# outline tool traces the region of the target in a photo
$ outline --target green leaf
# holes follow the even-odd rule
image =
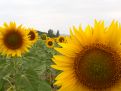
[[[40,81],[38,91],[51,91],[51,88],[50,83],[49,85],[46,81],[42,80],[44,81]]]
[[[0,91],[4,91],[4,85],[5,81],[2,79],[0,79]]]
[[[39,78],[37,74],[34,70],[30,69],[27,69],[24,74],[18,74],[15,79],[16,79],[15,85],[17,90],[18,91],[38,91],[39,82]]]

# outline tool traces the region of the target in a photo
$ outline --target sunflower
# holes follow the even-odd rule
[[[59,90],[57,91],[121,91],[121,24],[120,26],[118,22],[113,21],[110,26],[106,27],[104,26],[104,22],[102,21],[95,21],[94,27],[92,27],[88,25],[85,30],[82,30],[81,25],[79,28],[73,27],[73,33],[71,29],[71,38],[68,39],[68,43],[64,44],[65,43],[61,43],[62,48],[55,48],[57,51],[61,53],[61,55],[56,55],[52,58],[55,64],[51,66],[54,68],[62,71],[55,79],[56,80],[55,85],[60,86],[61,86]]]
[[[19,56],[17,57],[21,56],[21,54],[26,52],[29,50],[27,49],[31,47],[31,44],[27,35],[27,33],[25,29],[25,28],[22,27],[22,25],[18,26],[17,27],[15,22],[10,22],[10,24],[4,23],[4,25],[0,27],[0,50],[3,56],[4,55],[11,56],[15,57],[13,56]]]
[[[27,30],[30,32],[28,32],[29,38],[32,43],[35,43],[39,38],[37,31],[34,29],[32,28]]]
[[[53,48],[54,46],[54,40],[52,38],[48,38],[50,39],[46,40],[46,46],[49,48]]]
[[[65,43],[65,37],[63,36],[59,36],[57,39],[58,42],[61,43]]]
[[[47,35],[46,34],[42,34],[41,37],[42,40],[46,40],[47,39]]]

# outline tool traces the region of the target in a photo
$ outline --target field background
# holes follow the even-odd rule
[[[57,87],[56,87],[53,85],[54,81],[54,79],[58,73],[58,72],[51,68],[50,65],[54,63],[52,61],[51,59],[53,55],[57,54],[57,52],[52,48],[47,48],[45,44],[45,41],[41,40],[38,40],[36,44],[34,44],[30,50],[31,51],[27,53],[20,58],[8,58],[1,56],[0,59],[0,91],[56,91]]]

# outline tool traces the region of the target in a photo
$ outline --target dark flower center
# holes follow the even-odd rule
[[[64,42],[64,38],[62,37],[60,37],[59,39],[59,43],[60,41],[61,43]]]
[[[11,31],[13,32],[9,32],[5,35],[3,41],[4,39],[4,42],[5,46],[13,50],[16,49],[17,49],[21,47],[23,43],[23,39],[21,34],[20,33],[16,31]]]
[[[93,46],[89,46],[85,47],[84,48],[80,54],[76,57],[74,66],[76,77],[82,85],[83,85],[91,89],[93,89],[97,91],[103,90],[109,88],[110,88],[116,84],[117,84],[121,77],[121,66],[120,68],[121,63],[120,60],[121,62],[120,56],[113,50],[109,47],[103,46],[105,45],[94,44]]]
[[[34,40],[35,38],[35,33],[32,31],[30,31],[28,35],[30,35],[30,40]]]
[[[52,40],[51,42],[50,40],[48,43],[49,46],[52,46],[53,44]]]

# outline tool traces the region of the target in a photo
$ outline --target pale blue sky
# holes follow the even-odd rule
[[[72,25],[78,26],[78,25],[82,24],[83,28],[88,24],[89,24],[93,25],[94,19],[101,20],[105,20],[105,21],[107,25],[114,19],[118,20],[121,24],[121,0],[0,0],[0,25],[2,25],[4,21],[5,22],[16,21],[18,25],[19,24],[22,24],[28,27],[33,27],[39,30],[46,31],[50,28],[54,29],[55,31],[59,29],[62,34],[66,33],[67,35],[69,32],[69,28],[73,26]]]

